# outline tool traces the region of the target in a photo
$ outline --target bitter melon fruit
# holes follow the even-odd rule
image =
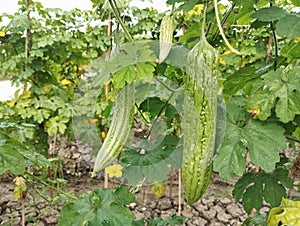
[[[204,29],[203,27],[201,40],[190,52],[187,57],[185,84],[184,110],[183,115],[184,115],[182,127],[184,135],[184,146],[182,168],[182,178],[185,196],[188,204],[190,205],[198,201],[204,193],[209,185],[213,167],[213,159],[215,147],[217,113],[218,97],[217,71],[218,59],[218,53],[207,41],[204,35]]]
[[[162,20],[160,28],[160,32],[159,43],[160,48],[159,57],[156,61],[158,63],[160,63],[164,61],[168,55],[170,51],[172,46],[173,34],[176,27],[176,20],[170,15],[165,15]]]
[[[99,172],[114,161],[118,156],[121,152],[122,149],[126,143],[129,137],[131,128],[131,121],[133,118],[133,113],[135,105],[135,90],[134,83],[128,85],[120,91],[117,97],[115,102],[111,124],[107,135],[100,149],[97,154],[93,171],[93,173]]]

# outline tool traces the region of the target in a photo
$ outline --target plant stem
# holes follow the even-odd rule
[[[232,3],[232,4],[230,8],[226,13],[222,19],[221,21],[221,25],[223,28],[223,26],[230,15],[232,13],[236,3]],[[213,44],[216,40],[218,33],[217,31],[214,35],[213,40],[212,38],[212,42]]]
[[[43,181],[39,178],[27,172],[26,173],[27,175],[33,178],[39,182],[40,183],[58,192],[63,194],[68,197],[75,200],[77,199],[77,197],[60,189],[57,188]]]
[[[300,144],[300,140],[298,140],[294,138],[287,136],[286,138],[292,141],[296,142]]]
[[[271,28],[274,41],[275,53],[274,69],[275,72],[277,70],[277,66],[278,50],[278,42],[274,26],[273,22],[270,22],[270,26]]]
[[[274,41],[275,53],[274,69],[275,72],[277,70],[277,66],[278,50],[278,42],[275,30],[274,23],[272,20],[270,23],[270,26],[272,33]],[[273,3],[273,0],[270,0],[270,4],[268,5],[273,6],[275,2],[275,0]]]
[[[272,43],[273,36],[271,35],[270,34],[268,41],[268,43],[266,55],[265,60],[267,64],[268,62],[269,61],[271,57]]]
[[[155,75],[154,78],[156,80],[169,91],[172,92],[177,92],[181,89],[179,88],[174,89],[168,86],[162,81],[157,77]]]
[[[114,1],[110,0],[109,1],[109,3],[116,18],[123,29],[124,31],[125,36],[129,41],[133,41],[133,39],[128,31],[128,30],[125,25],[121,18],[117,8],[117,5],[112,2]]]
[[[242,53],[237,50],[231,46],[231,45],[227,39],[225,35],[222,27],[221,22],[219,17],[218,8],[217,0],[214,0],[213,3],[214,3],[215,13],[217,23],[220,33],[221,36],[227,46],[230,50],[232,52],[238,55],[242,55]]]

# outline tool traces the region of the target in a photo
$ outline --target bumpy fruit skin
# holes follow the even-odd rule
[[[130,84],[125,87],[118,95],[115,103],[113,115],[109,131],[100,149],[97,154],[93,171],[93,173],[99,172],[113,162],[117,158],[128,139],[130,134],[129,132],[131,129],[131,122],[133,114],[135,103],[135,89],[134,84]]]
[[[193,204],[199,200],[206,190],[210,182],[213,166],[213,158],[215,146],[218,94],[217,73],[218,55],[216,51],[206,40],[204,35],[198,44],[188,53],[187,61],[185,83],[184,116],[182,127],[184,135],[184,146],[182,168],[182,178],[186,200],[189,205]]]
[[[170,51],[172,46],[173,34],[176,27],[176,20],[170,15],[165,15],[162,20],[160,28],[160,32],[159,45],[160,47],[159,58],[157,59],[157,63],[160,63],[164,61],[168,55]]]

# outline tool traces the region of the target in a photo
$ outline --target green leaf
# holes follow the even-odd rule
[[[244,221],[242,225],[245,226],[267,226],[267,213],[263,212],[265,213],[258,213],[256,212],[253,217],[249,217]]]
[[[291,0],[292,3],[296,6],[300,6],[300,0]]]
[[[150,140],[144,139],[140,142],[140,146],[138,150],[132,149],[124,152],[121,161],[124,166],[123,170],[123,177],[127,179],[130,184],[136,184],[145,178],[146,178],[146,181],[164,181],[167,177],[168,172],[169,174],[169,165],[176,169],[181,166],[182,152],[182,147],[178,146],[179,138],[174,136],[169,135],[165,137],[160,133],[158,129],[154,130],[157,133],[152,141]],[[152,135],[151,132],[150,139]]]
[[[300,16],[294,14],[290,14],[280,19],[276,25],[276,29],[277,35],[284,36],[285,36],[290,39],[300,36],[300,25],[299,27],[300,20]]]
[[[171,213],[168,217],[168,218],[164,220],[160,218],[154,219],[147,219],[146,221],[148,226],[170,226],[183,225],[185,221],[185,217],[183,216],[178,216],[174,213]]]
[[[296,114],[300,114],[300,91],[299,87],[300,81],[300,67],[296,67],[287,72],[282,69],[275,71],[270,72],[262,76],[262,80],[260,84],[260,89],[251,96],[247,104],[247,109],[250,111],[256,110],[258,112],[254,115],[261,120],[266,120],[271,114],[271,109],[275,107],[275,112],[280,121],[286,123],[293,120]]]
[[[269,177],[265,182],[265,184],[263,194],[264,200],[269,203],[274,207],[275,206],[279,206],[281,202],[282,197],[286,197],[286,191],[284,187],[280,184],[278,183],[277,178]]]
[[[253,18],[255,18],[261,21],[273,21],[278,20],[286,16],[287,12],[284,10],[278,7],[274,6],[270,6],[270,7],[263,8],[258,10],[250,16]]]
[[[56,116],[51,118],[46,122],[47,132],[50,136],[54,136],[58,133],[59,133],[63,134],[65,131],[67,127],[66,124],[69,122],[70,118]]]
[[[300,42],[292,41],[288,44],[290,45],[286,45],[281,49],[280,54],[285,57],[286,57],[288,62],[290,62],[295,59],[298,59],[300,55]]]
[[[41,37],[41,38],[37,40],[37,48],[42,48],[47,46],[47,45],[51,46],[54,42],[53,39],[50,38],[46,36],[45,36]]]
[[[291,189],[295,186],[294,185],[293,181],[289,176],[289,171],[285,169],[281,168],[278,168],[274,173],[274,177],[276,177],[281,184],[285,187]]]
[[[281,168],[277,168],[274,172],[270,173],[261,172],[255,173],[250,172],[243,175],[243,177],[239,179],[235,185],[232,193],[236,200],[242,200],[245,210],[249,213],[254,207],[257,211],[262,207],[263,200],[271,205],[272,207],[277,206],[280,204],[282,197],[286,197],[286,188],[281,182],[282,178],[280,177],[285,174],[286,180],[292,181],[291,180],[288,175],[288,171]]]
[[[141,110],[145,112],[149,112],[152,117],[154,117],[158,115],[165,104],[160,98],[156,97],[147,98],[147,99],[141,103],[139,107],[140,109]]]
[[[214,170],[218,172],[219,172],[220,177],[225,180],[229,180],[232,176],[234,174],[238,175],[242,175],[245,167],[246,166],[245,155],[246,151],[242,144],[243,143],[235,142],[233,145],[232,142],[225,136],[225,137],[222,145],[220,150],[219,151],[214,163]],[[235,140],[239,134],[238,133],[233,135]],[[229,131],[231,130],[226,130]]]
[[[155,62],[156,58],[155,54],[150,48],[151,41],[142,41],[138,42],[127,43],[116,49],[112,53],[111,59],[109,61],[105,61],[102,57],[93,64],[93,68],[97,71],[98,75],[94,80],[94,85],[100,87],[109,80],[110,77],[116,73],[121,70],[121,75],[125,73],[126,76],[130,78],[131,82],[136,76],[142,77],[151,76],[154,69],[153,63]],[[130,74],[133,68],[135,74]],[[122,81],[121,76],[117,81]],[[142,68],[146,65],[146,71]],[[127,70],[122,71],[123,68],[127,68]],[[150,64],[146,64],[146,62],[150,62]],[[138,73],[143,73],[139,75]]]
[[[0,175],[1,175],[7,171],[9,171],[14,174],[16,175],[20,175],[24,174],[25,170],[25,169],[24,159],[17,148],[20,147],[20,148],[24,148],[24,146],[16,140],[10,138],[4,134],[0,133]]]
[[[123,186],[116,189],[96,189],[82,196],[73,203],[67,205],[62,209],[58,223],[58,225],[70,226],[95,225],[117,225],[132,226],[135,216],[125,205],[129,204],[134,201],[134,194],[131,193]]]
[[[185,65],[185,60],[187,56],[187,55],[190,50],[182,46],[173,46],[170,52],[165,60],[166,62],[167,63],[171,65],[179,68],[183,68]]]
[[[177,5],[178,8],[176,9],[182,9],[184,13],[185,13],[193,9],[193,8],[198,2],[198,0],[187,0],[189,1],[185,0],[167,0],[167,2],[166,3],[170,5],[174,5],[176,3],[182,3],[183,1],[183,4]]]
[[[223,143],[214,161],[214,170],[220,173],[220,177],[227,180],[231,178],[232,174],[242,175],[244,169],[246,164],[245,159],[245,154],[248,149],[249,152],[249,157],[254,164],[269,172],[275,169],[275,162],[279,162],[279,150],[285,148],[285,142],[284,129],[280,126],[272,122],[265,123],[255,120],[253,120],[243,107],[244,103],[244,99],[238,98],[233,98],[231,102],[226,103],[227,116],[226,117],[226,129]]]
[[[141,62],[143,63],[138,63],[133,65],[129,65],[122,68],[114,74],[113,78],[113,82],[115,86],[115,88],[119,89],[123,88],[126,84],[133,82],[134,80],[138,80],[142,78],[148,77],[152,77],[153,73],[155,69],[153,64],[145,62],[147,63]]]
[[[254,80],[260,77],[259,76],[259,75],[254,73],[256,70],[254,66],[250,66],[252,67],[244,67],[242,68],[238,71],[231,75],[227,77],[224,83],[224,93],[230,95],[236,94],[237,92],[243,88],[244,88],[245,85]]]
[[[31,150],[26,150],[22,151],[21,150],[21,154],[25,157],[23,158],[27,159],[26,165],[30,166],[34,165],[46,167],[51,166],[51,162],[44,156],[36,152],[32,152]]]
[[[242,201],[244,208],[247,213],[250,213],[253,208],[254,208],[257,210],[259,210],[262,206],[262,200],[263,202],[262,195],[262,191],[263,187],[261,183],[255,183],[254,185],[250,186],[246,189],[246,191],[243,196]]]
[[[30,28],[30,22],[28,18],[24,15],[16,15],[7,26],[8,28],[12,28],[14,30],[19,31],[23,31]]]
[[[270,123],[272,122],[265,123],[255,120],[250,119],[247,124],[243,129],[242,136],[247,142],[247,147],[250,151],[249,155],[251,160],[256,166],[260,167],[266,171],[271,172],[275,167],[275,163],[279,162],[280,158],[279,157],[279,153],[280,149],[284,149],[285,145],[286,139],[284,135],[285,130],[280,126],[275,123]]]

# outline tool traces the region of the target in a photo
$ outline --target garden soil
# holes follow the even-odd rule
[[[152,190],[150,186],[142,186],[140,190],[136,193],[136,201],[128,206],[135,214],[137,219],[146,218],[155,218],[160,217],[164,219],[172,213],[180,214],[186,217],[186,221],[184,225],[190,226],[194,225],[203,226],[216,226],[220,225],[233,226],[240,225],[248,216],[243,209],[242,205],[231,197],[233,185],[238,178],[235,178],[230,181],[225,182],[220,179],[217,174],[213,174],[211,183],[205,194],[198,202],[191,206],[189,206],[184,202],[183,191],[179,192],[177,173],[175,172],[172,177],[166,181],[167,186],[164,193],[161,197],[157,197]],[[60,211],[66,203],[60,199],[55,199],[55,194],[54,190],[45,190],[39,183],[30,185],[27,196],[26,201],[15,200],[13,195],[14,189],[13,177],[7,176],[0,178],[0,225],[21,226],[22,212],[25,217],[26,225],[49,226],[57,225],[59,217]],[[91,191],[95,188],[104,188],[103,176],[92,178],[89,173],[94,162],[90,158],[90,149],[71,142],[59,142],[50,148],[49,153],[61,160],[61,173],[68,182],[60,187],[61,189],[74,194],[78,197],[86,192]],[[109,181],[108,187],[115,187],[119,185],[114,181]],[[36,191],[39,191],[43,196],[38,195]],[[267,205],[262,211],[268,210]],[[179,194],[181,202],[179,207]]]

